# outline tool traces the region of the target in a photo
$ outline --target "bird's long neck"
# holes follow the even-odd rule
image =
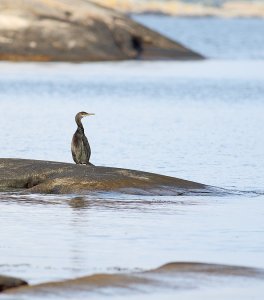
[[[78,127],[77,130],[83,133],[84,133],[84,128],[80,118],[75,118],[76,123]]]

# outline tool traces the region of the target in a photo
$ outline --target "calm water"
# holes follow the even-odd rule
[[[92,159],[93,164],[145,170],[201,182],[244,192],[239,195],[216,197],[143,197],[110,194],[81,197],[74,195],[57,196],[33,195],[27,196],[0,194],[0,273],[22,277],[33,283],[74,277],[99,272],[115,272],[121,268],[126,271],[151,268],[172,261],[196,261],[264,267],[264,161],[263,157],[264,141],[264,69],[263,50],[257,46],[237,52],[239,48],[226,45],[228,49],[225,59],[215,50],[213,57],[222,58],[195,62],[133,62],[70,64],[30,64],[0,63],[0,105],[1,109],[0,130],[1,143],[0,157],[17,157],[71,162],[70,146],[71,136],[75,130],[74,115],[82,110],[97,114],[84,120],[84,126],[92,148]],[[229,21],[189,20],[202,42],[207,29],[229,26]],[[173,36],[175,28],[170,26],[173,22],[185,24],[186,20],[155,18],[156,26]],[[236,31],[231,25],[230,33],[239,41],[246,32]],[[251,28],[259,20],[245,20],[249,39]],[[208,44],[204,42],[202,53],[209,53]],[[232,60],[230,53],[237,53],[240,60]],[[199,22],[207,22],[207,27],[199,29]],[[154,17],[146,17],[145,21],[150,24]],[[219,37],[215,35],[213,40],[219,44]],[[189,46],[196,46],[194,41],[190,39]],[[258,27],[258,39],[263,27]],[[223,43],[229,37],[223,36]]]
[[[241,18],[229,19],[214,18],[206,17],[193,19],[187,18],[175,18],[164,16],[160,16],[158,22],[156,16],[148,15],[150,16],[133,16],[136,20],[143,23],[149,27],[154,28],[161,33],[186,45],[199,52],[207,57],[221,59],[225,59],[229,58],[237,60],[246,59],[264,59],[264,50],[263,41],[264,23],[264,19],[239,19]]]

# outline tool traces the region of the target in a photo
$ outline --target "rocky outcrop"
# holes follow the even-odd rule
[[[0,60],[31,61],[86,61],[119,60],[140,58],[145,59],[199,59],[200,55],[169,39],[135,22],[125,15],[84,0],[11,0],[0,0]]]
[[[0,159],[0,191],[17,190],[26,190],[31,193],[43,193],[66,194],[71,193],[84,194],[101,191],[112,191],[130,194],[157,195],[163,195],[214,194],[218,192],[211,187],[202,184],[176,178],[150,173],[132,170],[106,167],[79,165],[66,163],[20,159]]]
[[[13,277],[6,276],[0,275],[0,292],[1,292],[8,289],[15,288],[22,286],[27,285],[27,282],[21,279]]]

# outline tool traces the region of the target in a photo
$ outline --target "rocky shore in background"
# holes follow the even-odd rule
[[[202,56],[171,40],[139,24],[123,14],[85,0],[77,0],[73,1],[67,0],[0,0],[0,60],[23,61],[69,61],[74,62],[136,59],[200,59]]]
[[[94,166],[78,165],[66,163],[46,161],[21,159],[10,159],[4,158],[0,160],[0,191],[6,192],[11,190],[22,191],[26,191],[30,193],[61,194],[88,194],[92,192],[111,192],[111,191],[129,194],[148,195],[195,195],[218,194],[217,190],[209,186],[194,182],[166,176],[140,171],[117,168]]]
[[[126,13],[143,14],[160,14],[179,17],[209,17],[232,18],[264,18],[264,5],[263,1],[259,0],[252,1],[236,0],[219,1],[215,0],[210,1],[202,0],[193,1],[175,0],[139,0],[141,1],[133,0],[124,0],[120,1],[116,0],[108,1],[110,0],[91,0],[94,2]]]

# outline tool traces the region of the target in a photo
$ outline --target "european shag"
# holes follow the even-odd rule
[[[93,113],[80,112],[75,116],[75,120],[77,125],[77,129],[73,136],[71,146],[71,150],[73,159],[76,164],[86,164],[84,165],[92,164],[89,161],[91,154],[91,150],[87,137],[86,137],[84,132],[84,128],[81,121],[82,118],[87,116],[94,115]]]

